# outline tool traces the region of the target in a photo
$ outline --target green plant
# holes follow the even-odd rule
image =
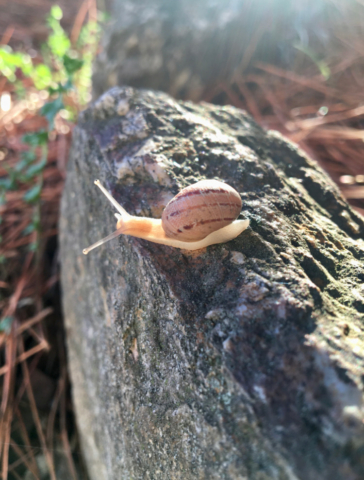
[[[0,46],[0,98],[7,102],[0,102],[1,108],[6,104],[6,112],[0,110],[0,132],[7,135],[0,135],[0,300],[1,307],[0,326],[0,345],[1,351],[0,380],[6,377],[7,388],[2,390],[2,412],[0,426],[1,478],[20,478],[29,469],[35,478],[43,478],[37,466],[46,462],[50,479],[56,480],[56,452],[61,443],[64,452],[76,451],[74,441],[71,448],[69,439],[75,435],[68,418],[66,365],[58,329],[47,330],[43,324],[52,313],[57,322],[58,294],[52,287],[57,281],[58,273],[54,267],[55,242],[45,243],[44,238],[56,237],[60,195],[64,179],[64,165],[70,140],[70,132],[79,112],[89,100],[91,81],[91,64],[97,48],[100,26],[89,18],[96,18],[96,4],[91,0],[88,4],[89,20],[81,29],[80,16],[76,18],[72,40],[61,26],[62,10],[57,6],[52,7],[48,18],[49,37],[35,58],[23,52],[15,52],[8,46]],[[39,361],[44,358],[51,347],[53,360],[44,363],[51,366],[44,377],[50,384],[59,375],[51,411],[38,411],[30,372],[41,368]],[[33,423],[26,431],[19,429],[19,422],[23,425],[22,412],[19,403],[23,396],[28,398],[27,420],[30,412]],[[70,478],[77,478],[74,465],[78,460],[71,455],[66,455]],[[10,93],[13,105],[8,110]],[[61,434],[53,434],[57,429]]]
[[[326,61],[322,60],[317,56],[313,50],[306,46],[301,43],[295,43],[293,46],[299,51],[300,51],[309,57],[316,65],[321,74],[325,80],[329,79],[331,75],[331,72],[329,67]]]
[[[61,25],[62,9],[56,4],[51,9],[47,22],[50,29],[50,33],[46,43],[42,46],[41,51],[42,60],[34,61],[27,53],[19,52],[13,52],[9,46],[1,46],[0,51],[0,74],[7,78],[9,82],[14,84],[15,96],[23,98],[32,91],[43,93],[49,99],[39,110],[39,115],[45,119],[47,127],[27,134],[23,138],[23,142],[26,147],[15,167],[7,170],[7,176],[0,178],[0,201],[4,204],[7,191],[27,188],[22,199],[33,207],[33,214],[23,234],[36,232],[35,239],[30,245],[30,250],[37,250],[41,231],[41,198],[43,183],[43,174],[47,164],[49,137],[56,127],[55,123],[60,114],[71,122],[76,120],[78,112],[89,101],[91,81],[91,66],[98,44],[100,29],[99,23],[91,20],[83,26],[76,42],[73,44]],[[28,81],[26,89],[24,86],[24,81]]]

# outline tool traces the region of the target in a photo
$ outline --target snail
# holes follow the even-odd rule
[[[215,180],[202,180],[181,190],[166,206],[160,219],[132,216],[120,205],[116,201],[101,184],[98,179],[95,183],[119,212],[115,215],[117,219],[116,231],[82,251],[85,255],[95,248],[120,235],[124,234],[148,240],[152,242],[166,245],[182,249],[195,250],[214,244],[227,242],[235,238],[249,226],[249,220],[236,220],[241,210],[242,202],[239,193],[230,186]]]

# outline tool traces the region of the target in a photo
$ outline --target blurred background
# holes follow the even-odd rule
[[[78,114],[90,101],[112,86],[120,84],[163,90],[180,99],[231,105],[247,110],[262,127],[277,130],[299,145],[326,170],[347,200],[358,213],[364,215],[364,0],[230,0],[225,2],[209,0],[148,0],[8,0],[0,0],[0,325],[0,385],[1,391],[0,432],[1,470],[3,479],[87,479],[76,429],[70,393],[60,299],[57,230],[60,199],[67,170],[68,152]]]

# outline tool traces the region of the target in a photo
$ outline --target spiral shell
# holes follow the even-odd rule
[[[182,190],[167,204],[162,214],[162,226],[167,236],[171,238],[177,238],[183,241],[194,241],[201,240],[211,233],[226,226],[236,220],[242,208],[242,202],[239,193],[230,186],[221,182],[214,180],[203,180],[187,187]]]

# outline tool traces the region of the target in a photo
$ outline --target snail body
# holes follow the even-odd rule
[[[97,179],[95,183],[119,212],[116,216],[118,220],[115,232],[94,244],[88,248],[83,250],[83,254],[88,254],[91,250],[113,238],[123,234],[145,239],[157,243],[188,250],[194,250],[206,247],[210,245],[229,241],[236,237],[249,226],[249,220],[236,220],[241,210],[242,204],[240,196],[237,191],[227,184],[214,180],[205,180],[198,182],[183,189],[168,203],[163,212],[161,219],[154,219],[143,217],[136,217],[127,213],[105,189]]]

